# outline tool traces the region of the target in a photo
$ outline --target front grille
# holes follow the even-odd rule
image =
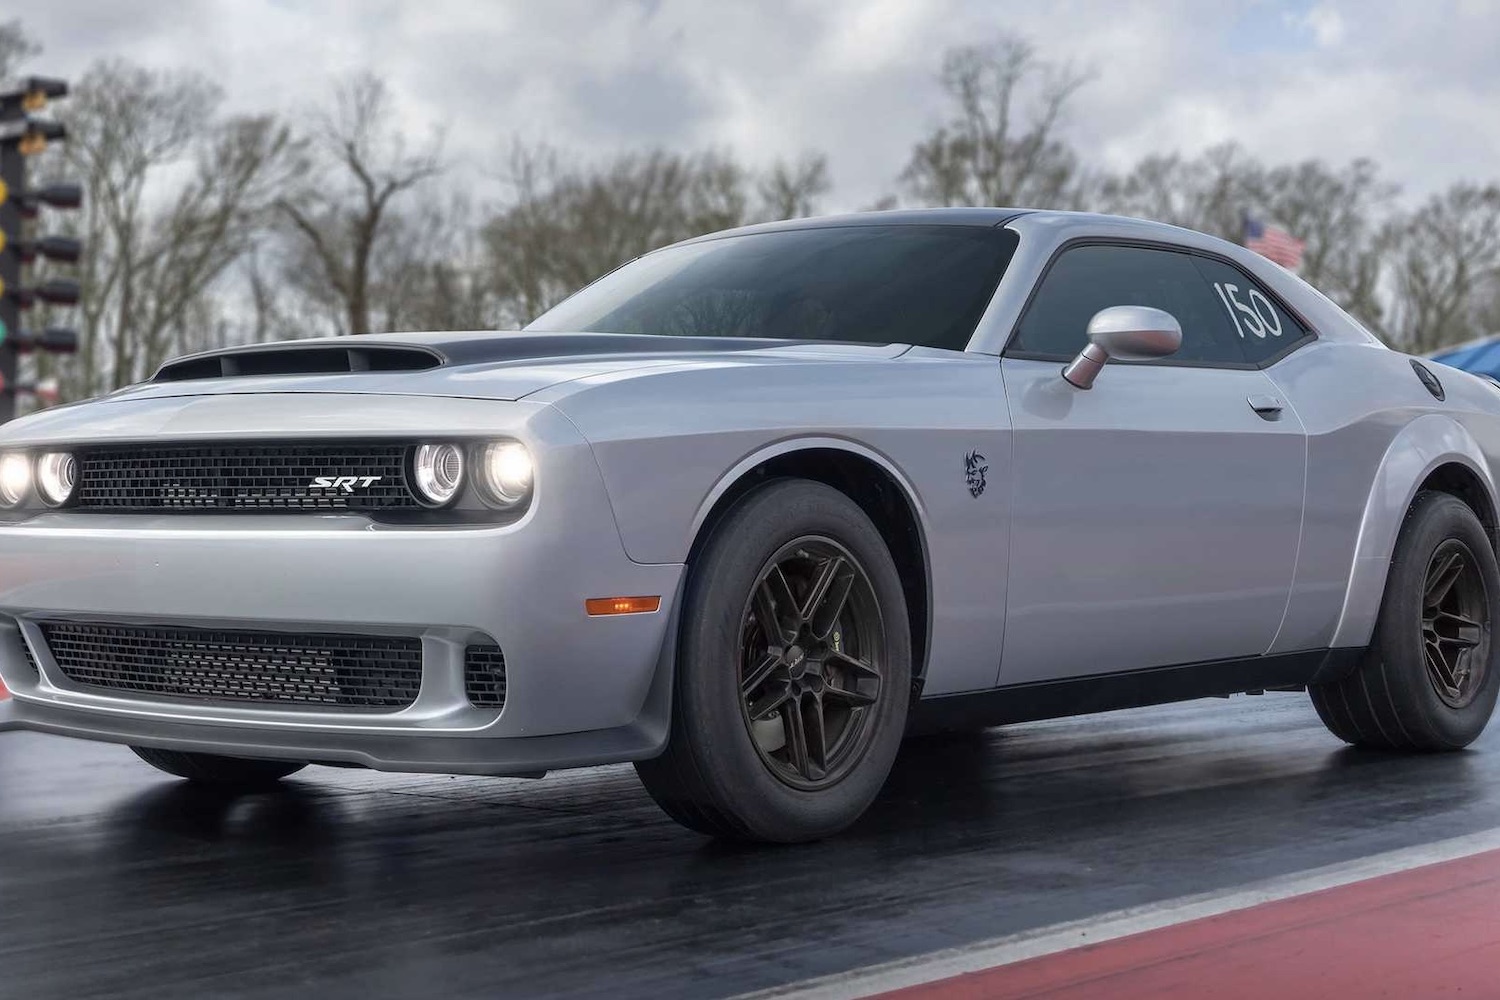
[[[124,626],[92,623],[52,622],[40,625],[47,645],[61,672],[75,684],[114,691],[217,702],[317,706],[373,710],[397,710],[410,706],[418,697],[422,676],[422,646],[418,638]]]
[[[332,510],[414,510],[423,508],[406,480],[406,445],[395,443],[354,444],[331,442],[324,444],[227,444],[97,447],[79,451],[78,509],[142,513],[210,511],[273,512]],[[336,479],[339,485],[313,486],[315,478]]]
[[[465,651],[465,687],[468,700],[477,707],[490,708],[503,708],[506,696],[505,658],[499,646],[492,643],[468,645]]]

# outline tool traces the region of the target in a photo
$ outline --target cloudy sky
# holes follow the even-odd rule
[[[1152,151],[1193,151],[1232,138],[1267,160],[1374,158],[1414,196],[1457,179],[1500,179],[1500,0],[178,0],[50,0],[24,5],[24,24],[46,49],[30,71],[75,76],[97,57],[117,56],[158,68],[196,68],[221,83],[235,108],[292,112],[322,97],[341,74],[371,68],[387,77],[412,128],[445,124],[449,149],[480,177],[514,135],[599,157],[643,145],[728,148],[753,163],[817,148],[828,153],[835,186],[829,209],[859,208],[890,191],[914,140],[943,117],[936,75],[943,49],[1012,31],[1028,37],[1046,58],[1090,69],[1095,79],[1078,95],[1065,128],[1094,163],[1119,168]]]

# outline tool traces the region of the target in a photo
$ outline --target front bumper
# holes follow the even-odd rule
[[[497,401],[429,400],[414,434],[472,433],[475,426],[524,440],[539,460],[534,502],[523,519],[503,526],[402,526],[377,524],[360,515],[112,515],[53,513],[0,528],[0,674],[13,697],[0,705],[0,730],[17,728],[161,748],[354,764],[392,770],[512,774],[651,756],[665,742],[671,630],[683,566],[635,564],[625,553],[589,446],[563,417],[547,407]],[[80,688],[63,675],[40,640],[39,621],[60,619],[212,628],[409,635],[423,640],[422,692],[409,708],[381,713],[191,701]],[[475,708],[463,694],[462,649],[484,637],[494,638],[506,654],[507,694],[503,710]],[[336,436],[370,400],[325,395],[298,400],[308,425]],[[589,618],[583,608],[588,597],[661,594],[662,608],[656,614]]]

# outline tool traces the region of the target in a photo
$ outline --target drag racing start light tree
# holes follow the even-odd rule
[[[69,264],[77,262],[83,249],[80,240],[61,236],[28,237],[28,224],[44,209],[76,209],[83,202],[80,184],[54,183],[32,189],[27,183],[27,159],[43,151],[49,142],[62,140],[67,133],[60,123],[35,116],[53,99],[66,96],[68,88],[64,81],[30,76],[14,83],[0,84],[0,423],[15,417],[18,393],[29,392],[46,396],[49,387],[18,383],[18,355],[37,349],[58,353],[76,352],[79,338],[75,329],[57,326],[33,332],[21,326],[22,315],[39,303],[61,306],[77,305],[81,292],[77,280],[54,278],[29,285],[23,283],[23,269],[39,260]]]

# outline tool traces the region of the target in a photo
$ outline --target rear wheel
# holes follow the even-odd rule
[[[221,787],[255,787],[269,785],[304,768],[306,764],[301,762],[242,758],[132,746],[133,751],[143,760],[160,770],[196,783]]]
[[[843,829],[861,815],[884,784],[900,743],[910,694],[910,637],[899,574],[880,534],[860,508],[840,492],[818,483],[785,479],[752,492],[719,524],[692,570],[684,600],[671,735],[663,756],[636,765],[647,790],[669,815],[690,828],[719,837],[780,842],[815,840]]]
[[[1314,705],[1329,730],[1350,744],[1387,749],[1430,751],[1462,749],[1479,737],[1492,715],[1500,685],[1493,630],[1495,600],[1500,596],[1500,571],[1483,525],[1467,505],[1448,493],[1424,492],[1415,500],[1398,539],[1373,640],[1359,667],[1345,679],[1309,688]]]

